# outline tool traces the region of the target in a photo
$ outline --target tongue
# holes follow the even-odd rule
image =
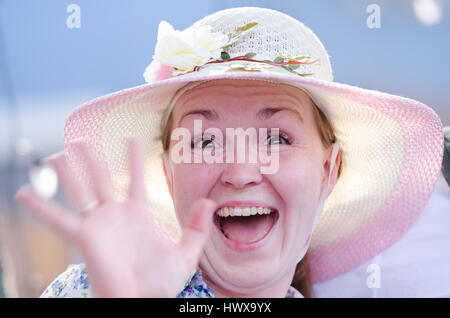
[[[257,241],[262,238],[270,229],[272,225],[273,221],[273,213],[268,215],[266,214],[262,215],[244,216],[222,217],[220,218],[222,230],[227,237],[231,240],[243,243],[249,243]]]

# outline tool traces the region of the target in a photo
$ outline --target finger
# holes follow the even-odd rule
[[[76,149],[78,149],[86,161],[88,172],[92,177],[93,183],[93,189],[98,200],[99,204],[109,201],[114,199],[113,192],[112,183],[110,179],[109,175],[105,167],[101,165],[91,149],[86,142],[81,141],[77,141],[73,143]]]
[[[130,172],[130,179],[129,196],[136,199],[146,199],[146,191],[144,177],[144,159],[142,146],[136,138],[129,138],[128,143],[129,156]]]
[[[60,152],[47,158],[45,161],[50,163],[55,169],[57,173],[65,193],[72,204],[73,204],[77,211],[82,212],[86,207],[90,205],[97,200],[95,196],[92,192],[87,190],[71,172],[71,170],[67,163],[63,152]]]
[[[40,197],[33,191],[29,185],[25,185],[17,193],[15,199],[27,206],[32,212],[56,230],[62,235],[70,240],[74,240],[75,235],[78,229],[80,222],[80,218],[68,211],[55,201],[50,200],[46,200]]]
[[[192,209],[187,217],[185,226],[183,228],[183,234],[179,245],[180,251],[185,257],[188,266],[192,268],[196,266],[200,257],[202,251],[211,230],[213,220],[213,216],[218,205],[213,201],[208,199],[204,199],[196,202],[192,208]]]

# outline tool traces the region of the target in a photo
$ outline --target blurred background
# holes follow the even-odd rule
[[[22,184],[30,182],[44,194],[67,204],[58,188],[58,180],[53,170],[41,165],[40,159],[63,149],[63,131],[65,119],[75,107],[93,98],[122,89],[144,84],[143,72],[152,59],[159,22],[164,19],[180,31],[201,18],[218,10],[240,6],[255,6],[271,8],[289,14],[311,28],[324,44],[331,58],[335,81],[417,99],[433,108],[440,117],[444,126],[450,123],[450,1],[446,0],[302,0],[251,1],[205,0],[187,1],[183,0],[161,1],[135,0],[0,0],[0,297],[37,297],[69,264],[81,262],[79,252],[13,201],[15,193]],[[378,12],[380,20],[374,17]]]

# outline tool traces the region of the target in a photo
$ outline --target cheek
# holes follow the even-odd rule
[[[296,210],[309,211],[317,204],[320,194],[320,189],[321,171],[319,161],[312,156],[308,156],[299,152],[292,152],[290,153],[280,153],[279,162],[279,172],[274,175],[277,191],[280,195],[285,203],[287,210]]]
[[[209,164],[187,163],[173,164],[173,196],[174,208],[181,222],[183,216],[187,213],[194,202],[199,199],[207,198],[212,188],[217,181],[217,169],[215,169],[214,165]]]
[[[307,156],[299,151],[299,153],[280,154],[280,168],[278,173],[274,175],[271,182],[280,196],[284,206],[284,214],[281,219],[282,233],[282,250],[289,254],[293,255],[297,253],[299,248],[303,248],[305,243],[310,235],[320,194],[320,167],[317,160],[312,156]],[[295,252],[291,249],[295,248]]]

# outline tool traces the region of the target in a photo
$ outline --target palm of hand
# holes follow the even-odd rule
[[[94,294],[100,297],[175,297],[182,289],[190,274],[194,271],[210,230],[215,203],[207,199],[196,201],[186,219],[187,223],[182,225],[183,233],[180,243],[174,245],[158,234],[158,230],[151,218],[145,191],[141,151],[136,141],[130,140],[130,162],[131,178],[129,198],[121,203],[113,199],[111,183],[106,172],[94,158],[85,144],[78,145],[88,164],[89,171],[93,175],[96,206],[79,216],[66,211],[56,202],[43,200],[27,187],[21,188],[16,197],[28,206],[36,214],[76,245],[82,253],[86,263]],[[67,193],[76,206],[81,207],[92,201],[92,194],[82,191],[83,187],[77,184],[67,168],[63,155],[57,155],[50,160],[55,167]]]

